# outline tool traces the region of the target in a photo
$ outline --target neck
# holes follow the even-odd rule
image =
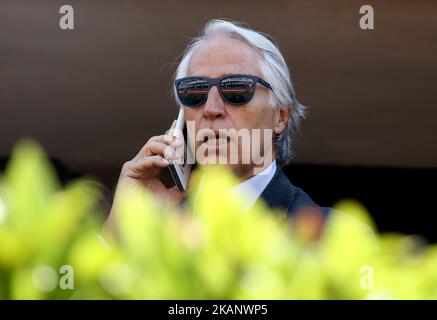
[[[260,165],[249,164],[247,165],[241,165],[237,167],[233,168],[234,173],[243,181],[248,179],[258,174],[268,168],[272,163],[275,159],[276,158],[274,158],[269,161],[264,162]]]

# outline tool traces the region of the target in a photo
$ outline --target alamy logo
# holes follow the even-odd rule
[[[62,14],[62,15],[59,21],[59,25],[62,31],[63,30],[74,30],[74,10],[72,6],[70,5],[64,5],[60,7],[59,13]]]
[[[35,268],[32,273],[32,280],[35,287],[44,292],[49,292],[54,290],[58,287],[63,290],[74,290],[74,268],[70,265],[62,265],[59,270],[59,275],[52,267],[45,265],[40,265]]]
[[[369,290],[374,288],[374,268],[368,265],[364,265],[360,267],[360,272],[361,276],[360,281],[360,288],[364,290]]]
[[[374,10],[372,6],[370,5],[362,5],[360,8],[359,13],[362,14],[362,15],[359,21],[359,25],[362,30],[373,30],[374,28]]]

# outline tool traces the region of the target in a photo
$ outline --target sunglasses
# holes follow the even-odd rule
[[[178,98],[182,104],[187,107],[197,107],[203,104],[207,99],[209,91],[212,86],[216,86],[221,96],[227,103],[235,105],[243,105],[248,103],[253,97],[257,83],[258,83],[271,90],[272,90],[271,84],[256,76],[240,74],[232,74],[216,78],[193,76],[181,78],[175,81],[175,85]]]

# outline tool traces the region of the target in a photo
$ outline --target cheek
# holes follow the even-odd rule
[[[257,88],[258,89],[255,94],[250,103],[250,110],[253,115],[252,119],[253,119],[255,124],[257,124],[256,128],[272,128],[273,124],[273,120],[274,112],[273,108],[270,103],[270,96],[265,90],[261,90]]]
[[[194,124],[196,131],[198,130],[202,116],[202,112],[200,108],[196,109],[197,108],[185,108],[184,111],[185,121],[188,123],[192,122],[190,123]]]
[[[264,129],[273,127],[273,116],[274,112],[270,106],[254,104],[253,105],[249,105],[243,110],[238,114],[238,119],[240,124],[240,128],[255,129]]]

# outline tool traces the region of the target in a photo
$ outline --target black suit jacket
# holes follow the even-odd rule
[[[299,209],[308,208],[306,207],[318,208],[325,217],[331,209],[326,207],[320,207],[301,189],[293,185],[280,167],[277,165],[276,171],[272,179],[262,193],[261,196],[270,208],[277,208],[285,211],[290,215],[294,215]]]

